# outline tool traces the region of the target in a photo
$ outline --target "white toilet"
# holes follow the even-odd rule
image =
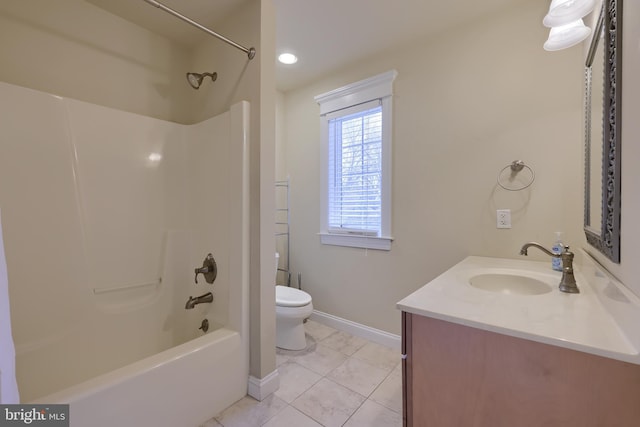
[[[309,294],[301,290],[285,286],[276,285],[276,346],[283,349],[290,350],[301,350],[306,348],[306,342],[303,321],[310,316],[313,310],[312,299]],[[279,256],[276,252],[276,276]]]

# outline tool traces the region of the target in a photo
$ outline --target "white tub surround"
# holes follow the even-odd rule
[[[637,327],[640,322],[640,299],[611,276],[582,250],[582,263],[575,268],[575,276],[580,290],[580,294],[566,294],[558,290],[561,274],[552,270],[550,262],[543,262],[470,256],[399,302],[396,307],[403,311],[502,334],[580,351],[640,365],[640,333]],[[547,283],[552,287],[550,292],[534,295],[507,294],[475,288],[469,284],[469,279],[477,274],[521,274]]]
[[[199,425],[246,394],[249,366],[249,103],[239,102],[228,111],[194,125],[182,125],[19,87],[0,82],[0,201],[10,283],[12,330],[16,353],[16,374],[22,402],[70,403],[71,426],[152,425],[156,426]],[[212,252],[219,269],[215,283],[194,282],[194,270]],[[186,300],[212,291],[213,301],[185,311]],[[47,275],[33,273],[34,254],[39,254],[38,269]],[[206,318],[209,332],[199,329]]]

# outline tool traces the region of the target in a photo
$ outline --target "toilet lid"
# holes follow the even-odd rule
[[[311,296],[307,293],[301,290],[285,286],[277,285],[276,288],[276,305],[280,306],[289,307],[299,307],[304,306],[309,304],[312,300]]]

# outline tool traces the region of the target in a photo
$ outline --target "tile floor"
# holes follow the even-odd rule
[[[279,371],[280,389],[260,403],[248,395],[200,427],[332,427],[336,426],[355,427],[393,427],[402,425],[402,403],[400,351],[383,346],[309,320],[305,325],[308,344],[307,349],[300,351],[277,350],[276,359]]]

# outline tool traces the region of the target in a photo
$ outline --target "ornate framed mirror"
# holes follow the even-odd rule
[[[596,25],[585,65],[585,188],[584,229],[588,243],[601,252],[614,262],[620,263],[620,204],[621,188],[620,163],[621,102],[622,46],[622,0],[603,0],[603,7]]]

